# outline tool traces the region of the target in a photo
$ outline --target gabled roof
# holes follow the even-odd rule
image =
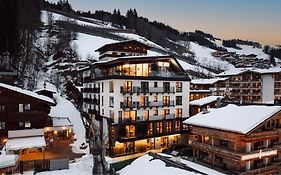
[[[18,87],[13,86],[2,83],[0,83],[0,87],[11,90],[12,91],[19,93],[35,98],[44,102],[47,102],[49,104],[55,105],[54,101],[48,97],[42,95],[38,95],[37,93],[30,91],[22,89]]]
[[[213,102],[219,100],[217,99],[222,99],[225,97],[221,96],[210,96],[196,100],[190,101],[190,105],[199,106],[201,106],[212,103]]]
[[[140,45],[142,45],[146,47],[148,48],[146,49],[150,49],[152,47],[150,46],[149,46],[143,43],[136,40],[126,40],[118,42],[117,42],[106,44],[105,45],[101,47],[94,51],[98,51],[99,52],[111,46],[118,46],[130,43],[136,43]]]
[[[215,129],[243,134],[247,134],[266,120],[273,116],[277,113],[281,111],[281,106],[277,106],[255,105],[239,106],[232,104],[227,105],[227,106],[219,108],[209,109],[208,113],[203,114],[203,112],[197,114],[184,121],[184,124],[188,124],[190,125],[202,127]]]

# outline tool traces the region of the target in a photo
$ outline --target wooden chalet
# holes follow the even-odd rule
[[[222,96],[207,96],[209,97],[205,97],[197,100],[190,101],[190,116],[191,116],[195,115],[200,112],[208,109],[209,108],[215,108],[219,106],[221,101],[224,97]]]
[[[13,86],[1,83],[0,84],[0,137],[1,141],[7,138],[8,130],[18,130],[38,128],[43,128],[52,125],[51,119],[48,115],[50,111],[50,105],[55,105],[53,100],[45,96],[39,95],[33,92],[29,91]]]
[[[111,44],[107,44],[103,46],[96,50],[96,51],[100,53],[100,55],[99,59],[102,59],[110,57],[111,58],[115,58],[125,56],[140,56],[147,55],[147,50],[151,49],[151,47],[147,45],[142,43],[135,40],[125,40],[127,41],[122,41],[113,43]]]
[[[227,106],[215,109],[211,109],[206,112],[201,112],[183,122],[189,126],[191,133],[190,142],[193,148],[193,154],[194,161],[228,174],[276,174],[280,173],[281,165],[281,111],[281,106],[276,106],[256,105],[240,106],[229,104]]]

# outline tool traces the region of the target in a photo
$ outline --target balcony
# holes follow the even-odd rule
[[[152,121],[163,120],[163,119],[162,115],[152,115],[154,116],[149,116],[149,121]]]
[[[148,89],[144,89],[140,87],[136,86],[131,87],[133,88],[120,87],[120,93],[127,94],[135,94],[133,93],[139,94],[156,93],[175,93],[175,87],[167,87],[169,88],[160,87],[154,88],[156,87],[149,87]]]
[[[165,119],[175,119],[175,114],[170,114],[168,115],[167,116],[166,114]]]
[[[81,92],[82,90],[82,93],[100,93],[100,88],[82,88]]]
[[[140,102],[136,101],[134,102],[120,102],[120,108],[124,109],[128,108],[131,109],[135,108],[138,109],[142,108],[147,109],[145,108],[150,108],[157,107],[155,108],[162,107],[166,107],[175,106],[175,104],[174,100],[169,100],[171,101],[162,102],[164,101],[152,102]]]
[[[100,104],[100,100],[98,99],[97,99],[83,98],[83,102],[91,104],[99,105]]]

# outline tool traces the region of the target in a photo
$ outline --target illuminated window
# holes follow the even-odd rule
[[[157,96],[154,96],[153,99],[154,103],[155,102],[159,101],[157,100]]]
[[[158,110],[156,108],[154,111],[154,116],[158,116]]]
[[[153,134],[153,123],[149,123],[148,128],[148,133],[146,134],[151,135]]]
[[[162,131],[163,127],[162,129],[163,125],[162,122],[156,122],[156,129],[157,133],[162,133],[163,129]]]
[[[5,106],[4,105],[0,105],[0,111],[5,111]]]
[[[182,92],[182,82],[176,82],[176,92]]]
[[[126,131],[127,137],[135,137],[135,126],[133,125],[127,125],[126,127]]]
[[[182,117],[182,108],[178,108],[175,110],[175,114],[177,118],[180,117]]]
[[[163,96],[163,106],[169,106],[170,104],[170,97],[168,96]]]
[[[110,81],[109,84],[109,91],[110,93],[114,93],[114,81]]]
[[[181,124],[180,121],[176,121],[175,124],[175,129],[176,131],[180,131]]]
[[[182,105],[182,96],[176,96],[176,105]]]
[[[166,121],[166,132],[172,132],[172,121]]]

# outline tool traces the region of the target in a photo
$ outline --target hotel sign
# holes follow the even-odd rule
[[[241,160],[243,161],[257,158],[261,159],[261,158],[274,155],[277,155],[277,150],[265,151],[263,152],[261,149],[259,153],[250,154],[242,156],[241,155]]]

